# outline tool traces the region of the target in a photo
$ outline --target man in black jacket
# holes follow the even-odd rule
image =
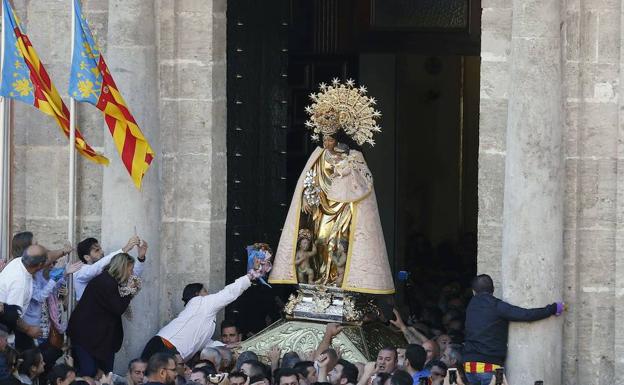
[[[489,385],[495,369],[504,366],[507,351],[508,329],[509,321],[520,322],[531,322],[547,318],[552,315],[560,316],[564,308],[563,302],[553,303],[542,308],[526,309],[511,305],[493,296],[494,288],[493,281],[489,275],[483,274],[474,278],[472,284],[474,295],[469,304],[466,311],[465,337],[464,352],[466,375],[472,385]]]

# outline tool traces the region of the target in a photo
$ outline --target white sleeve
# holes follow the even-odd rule
[[[92,279],[101,273],[105,267],[109,264],[113,257],[118,254],[123,252],[121,248],[109,254],[102,258],[98,261],[90,265],[86,264],[80,268],[77,272],[73,274],[75,279],[82,282],[87,283]]]
[[[135,261],[133,269],[133,274],[137,276],[141,277],[145,266],[145,262],[142,262],[135,258]]]
[[[5,304],[10,305],[15,305],[19,306],[23,314],[27,309],[23,308],[26,301],[26,289],[25,284],[23,279],[14,279],[8,287]]]
[[[200,306],[206,308],[210,314],[215,314],[239,297],[245,290],[251,286],[251,282],[248,276],[246,275],[239,278],[232,283],[226,286],[220,291],[214,294],[202,297]]]

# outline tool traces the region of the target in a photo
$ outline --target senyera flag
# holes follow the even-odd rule
[[[94,40],[85,18],[82,14],[78,0],[74,0],[74,50],[72,54],[72,62],[69,86],[69,93],[75,100],[92,104],[102,111],[116,147],[125,166],[136,186],[140,189],[143,176],[149,167],[154,157],[154,153],[129,110],[112,77],[99,48]]]
[[[27,35],[23,33],[16,16],[8,0],[2,0],[3,12],[4,42],[4,60],[2,64],[0,95],[9,98],[15,99],[34,106],[46,114],[54,117],[65,136],[69,137],[69,111],[47,73]],[[79,153],[88,159],[100,164],[108,164],[108,159],[95,151],[92,147],[87,144],[79,130],[76,130],[75,146]]]

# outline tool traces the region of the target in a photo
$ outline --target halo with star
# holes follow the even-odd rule
[[[355,87],[355,83],[351,78],[343,84],[337,79],[333,79],[330,85],[321,82],[319,92],[309,95],[313,103],[305,108],[309,118],[305,124],[308,129],[312,130],[312,139],[318,141],[321,135],[333,135],[341,129],[359,145],[367,143],[374,147],[375,142],[373,138],[374,134],[381,131],[381,127],[377,124],[376,120],[381,117],[381,113],[374,108],[377,100],[366,95],[367,89],[363,86]]]

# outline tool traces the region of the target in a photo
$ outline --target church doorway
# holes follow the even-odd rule
[[[309,155],[315,147],[304,125],[306,118],[304,108],[320,82],[353,79],[377,99],[383,133],[378,134],[375,147],[363,146],[363,153],[373,174],[384,235],[393,272],[409,271],[408,281],[396,280],[399,304],[415,306],[409,292],[438,290],[440,284],[455,280],[463,285],[476,272],[477,176],[481,4],[479,0],[410,1],[404,0],[324,0],[302,1],[274,0],[261,2],[243,0],[228,3],[227,18],[228,159],[227,276],[229,281],[245,272],[246,264],[245,245],[255,241],[265,241],[275,248],[297,180]],[[228,308],[227,318],[239,319],[245,329],[256,331],[276,316],[280,300],[289,292],[287,288],[259,288]]]

